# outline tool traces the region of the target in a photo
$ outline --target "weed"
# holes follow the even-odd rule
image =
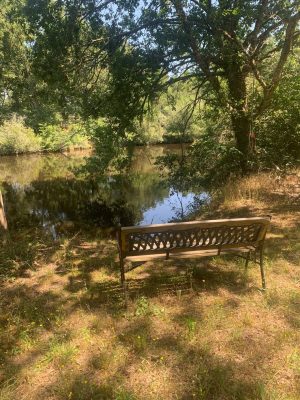
[[[72,377],[69,373],[65,375],[54,388],[55,394],[62,400],[96,400],[113,399],[113,391],[112,387],[105,385],[98,385],[90,380],[92,379],[87,376]]]
[[[135,313],[136,316],[145,316],[150,314],[151,313],[149,303],[147,298],[143,296],[141,296],[137,301],[137,303]]]
[[[159,317],[160,317],[164,316],[165,312],[165,308],[163,307],[161,307],[154,305],[151,307],[151,311],[152,315]]]
[[[0,399],[3,400],[15,400],[17,397],[17,391],[19,382],[13,379],[10,379],[6,381],[0,386]]]
[[[80,329],[78,335],[79,333],[79,335],[82,339],[83,340],[87,342],[91,342],[92,337],[92,333],[90,328],[86,327]]]
[[[14,355],[22,353],[23,351],[27,351],[32,349],[35,346],[36,342],[36,341],[33,336],[32,330],[29,328],[28,328],[25,330],[20,332],[19,337],[19,345],[13,348],[11,353]]]
[[[191,339],[195,336],[196,332],[197,324],[196,320],[192,317],[187,317],[185,321],[187,328],[188,334],[188,338]]]
[[[137,301],[135,312],[135,316],[149,316],[151,315],[160,317],[164,315],[165,313],[165,308],[150,304],[148,300],[145,296],[141,296]]]
[[[268,307],[273,308],[278,306],[282,300],[282,297],[278,290],[274,289],[269,289],[271,290],[268,290],[265,296],[265,300],[267,304]]]
[[[134,347],[137,352],[144,352],[147,347],[148,343],[148,339],[146,334],[142,333],[139,334],[134,336],[133,337],[133,343]]]

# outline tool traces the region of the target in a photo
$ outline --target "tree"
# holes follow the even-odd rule
[[[7,221],[5,212],[3,199],[1,189],[0,190],[0,231],[2,227],[5,230],[7,230],[8,224],[7,226]]]
[[[0,19],[0,117],[1,122],[10,117],[11,114],[15,113],[24,117],[27,124],[37,131],[41,123],[55,123],[59,118],[59,114],[66,114],[74,111],[74,106],[63,101],[63,93],[44,79],[33,62],[34,60],[33,53],[36,37],[33,27],[29,22],[28,17],[25,12],[25,0],[4,0],[1,2]]]
[[[112,0],[72,0],[66,1],[28,0],[28,15],[35,33],[34,51],[36,68],[44,79],[60,90],[67,104],[78,100],[86,115],[103,116],[109,119],[113,134],[120,136],[134,128],[134,120],[143,116],[148,105],[170,86],[179,81],[192,81],[195,105],[206,95],[216,106],[229,112],[237,150],[241,155],[241,169],[246,170],[248,160],[254,150],[253,124],[268,108],[284,72],[284,68],[295,43],[299,37],[299,0]],[[259,91],[253,96],[253,87]],[[251,78],[256,81],[250,85]]]
[[[300,18],[299,1],[269,1],[221,0],[217,1],[205,0],[152,0],[140,2],[140,15],[131,19],[131,25],[123,35],[124,40],[129,40],[131,45],[154,53],[161,72],[160,76],[161,86],[154,80],[153,85],[157,91],[180,80],[196,79],[195,92],[195,101],[200,101],[199,88],[204,85],[214,93],[216,104],[229,110],[237,148],[243,155],[242,168],[246,169],[248,157],[253,149],[251,142],[251,128],[252,120],[260,116],[268,107],[282,76],[286,62],[296,40],[299,36],[299,22]],[[251,87],[248,80],[252,76],[260,87],[258,101],[250,105]]]
[[[74,0],[67,1],[35,0],[27,0],[25,11],[34,40],[32,46],[33,71],[35,76],[47,84],[48,92],[52,94],[66,115],[82,113],[87,117],[103,115],[106,105],[102,100],[102,95],[107,85],[107,69],[108,46],[107,29],[104,25],[111,1],[86,0],[82,1]]]
[[[11,110],[12,103],[15,103],[13,99],[14,93],[18,92],[21,82],[25,80],[29,69],[29,49],[26,45],[26,40],[28,40],[28,36],[26,30],[26,19],[19,12],[22,5],[22,0],[4,0],[1,2],[0,19],[0,102],[1,106],[0,111],[0,119],[3,119],[7,113]]]

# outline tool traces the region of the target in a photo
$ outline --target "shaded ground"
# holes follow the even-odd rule
[[[210,214],[216,216],[248,216],[272,214],[272,227],[266,242],[266,266],[268,290],[264,294],[260,289],[259,267],[251,264],[247,275],[241,260],[232,257],[201,260],[156,261],[137,268],[128,274],[130,299],[126,309],[120,286],[115,241],[101,238],[100,232],[89,234],[81,232],[53,243],[39,231],[31,230],[7,238],[0,255],[1,277],[0,308],[0,399],[87,400],[110,399],[122,400],[187,399],[212,400],[300,400],[300,210],[292,184],[287,191],[285,183],[277,190],[265,184],[255,192],[248,181],[250,192],[224,196],[224,204]],[[192,279],[185,272],[189,270],[193,271]]]

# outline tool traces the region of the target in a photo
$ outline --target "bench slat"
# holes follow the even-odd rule
[[[206,249],[198,250],[200,249],[190,250],[186,251],[182,251],[170,252],[170,259],[177,258],[188,258],[211,257],[219,255],[218,249],[210,249],[204,250]],[[157,259],[161,259],[165,260],[165,252],[161,253],[143,254],[139,253],[138,255],[127,256],[125,260],[132,262],[144,262]],[[226,249],[222,250],[222,255],[229,254],[235,254],[239,252],[242,253],[248,253],[250,249],[249,246],[244,248],[236,248]],[[254,248],[251,249],[253,252]]]
[[[121,231],[126,233],[133,232],[150,232],[170,230],[182,230],[191,228],[196,227],[202,227],[211,226],[209,227],[227,225],[234,226],[241,225],[248,225],[252,223],[259,223],[265,225],[269,225],[270,220],[266,218],[256,217],[252,217],[250,218],[224,219],[214,220],[199,220],[184,222],[175,223],[157,224],[138,226],[121,227]]]

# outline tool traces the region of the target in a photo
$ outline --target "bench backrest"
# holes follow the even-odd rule
[[[241,218],[237,219],[233,219],[211,220],[161,224],[143,226],[125,227],[121,228],[119,234],[119,246],[123,257],[143,254],[160,253],[165,253],[171,251],[178,250],[182,251],[187,250],[212,249],[226,249],[249,246],[259,246],[264,240],[267,229],[270,223],[270,219],[266,218]]]

